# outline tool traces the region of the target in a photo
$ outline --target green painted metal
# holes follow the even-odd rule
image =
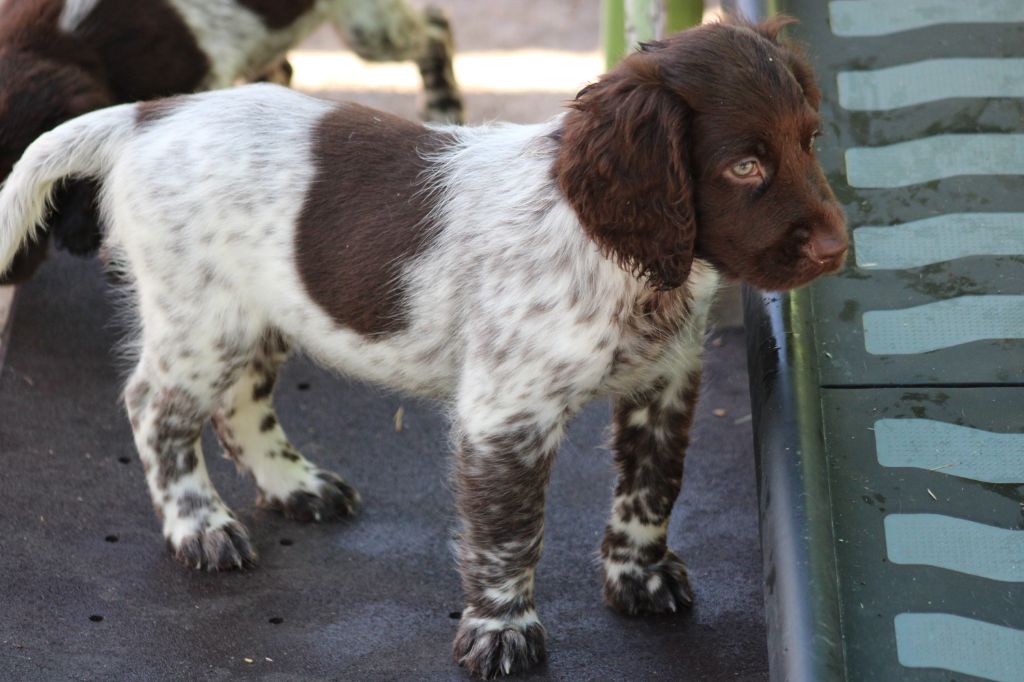
[[[625,37],[625,15],[624,0],[603,0],[602,30],[606,69],[611,69],[626,53]]]
[[[661,38],[659,27],[655,26],[650,20],[654,6],[660,4],[664,12],[665,23],[664,31],[672,33],[701,24],[703,14],[703,0],[628,0],[603,0],[602,25],[603,44],[606,68],[611,68],[622,59],[633,46],[627,45],[627,23],[632,25],[634,38],[638,42]]]
[[[748,330],[755,436],[757,442],[771,679],[833,682],[1024,680],[1020,659],[1024,637],[1024,576],[1021,572],[1024,507],[1024,463],[1020,458],[1024,421],[1024,251],[1015,247],[1024,229],[1024,146],[1020,145],[1024,100],[1002,89],[1024,57],[1024,23],[997,12],[983,22],[954,0],[836,0],[785,0],[780,8],[801,21],[786,31],[807,46],[822,90],[823,135],[817,146],[818,157],[848,217],[855,249],[845,270],[796,293],[769,296],[748,292]],[[871,13],[878,8],[907,15],[905,33]],[[936,59],[979,60],[949,62],[948,79]],[[985,0],[978,8],[1005,6],[1003,0]],[[915,79],[906,89],[895,79]],[[923,73],[935,82],[917,82]]]
[[[668,32],[672,33],[699,25],[702,20],[704,8],[702,0],[666,0],[667,18],[666,24]]]
[[[650,41],[660,37],[660,28],[656,23],[655,18],[664,14],[664,0],[626,0],[625,6],[626,40],[630,41],[630,26],[632,30],[633,45],[628,45],[627,50],[634,48],[636,44]]]
[[[885,526],[893,515],[936,515],[989,527],[1014,546],[1024,529],[1024,486],[1017,482],[992,483],[963,476],[970,471],[948,472],[957,452],[948,450],[949,460],[928,468],[886,466],[888,441],[878,439],[875,430],[878,420],[928,420],[944,426],[954,425],[985,433],[1024,434],[1024,387],[974,388],[948,387],[834,388],[821,390],[827,483],[831,497],[831,520],[835,541],[832,547],[819,546],[817,551],[835,553],[845,666],[843,675],[816,679],[830,681],[895,680],[910,682],[961,682],[983,678],[949,674],[949,670],[908,669],[903,662],[905,656],[914,661],[927,654],[916,640],[897,639],[894,624],[900,615],[926,612],[952,614],[982,623],[994,623],[1024,633],[1024,582],[992,579],[1019,577],[1011,554],[1001,570],[992,560],[1000,555],[951,555],[944,566],[894,563],[916,553],[921,561],[921,548],[901,546],[891,556],[889,544],[907,542],[905,536],[888,537]],[[949,563],[970,571],[950,570]],[[995,576],[983,573],[999,569]],[[987,449],[980,457],[993,454]]]

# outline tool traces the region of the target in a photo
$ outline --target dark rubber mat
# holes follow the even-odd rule
[[[793,33],[808,45],[823,94],[819,156],[849,220],[853,246],[845,271],[786,296],[748,294],[748,325],[756,444],[761,474],[761,505],[771,677],[776,680],[977,680],[1024,681],[1024,134],[1024,13],[1019,2],[966,3],[955,0],[787,0],[781,8],[801,20]]]
[[[207,434],[205,450],[214,483],[248,526],[260,556],[260,566],[247,573],[197,574],[177,565],[165,551],[118,397],[124,369],[114,353],[120,334],[97,264],[59,257],[19,292],[11,345],[0,382],[0,680],[229,680],[440,680],[465,678],[448,653],[462,601],[448,543],[454,521],[449,487],[446,427],[439,407],[343,381],[298,358],[289,362],[276,395],[277,409],[293,440],[312,460],[343,473],[362,493],[365,507],[355,520],[333,525],[299,525],[253,507],[253,488],[233,471]],[[528,679],[587,680],[765,680],[767,668],[750,426],[742,332],[726,332],[708,350],[708,366],[683,493],[670,530],[670,545],[683,551],[697,591],[693,613],[648,619],[622,617],[601,604],[596,551],[611,500],[612,465],[603,444],[610,411],[605,404],[592,404],[574,423],[556,464],[537,590],[539,613],[549,632],[550,661]],[[396,432],[394,414],[403,406],[402,430]]]

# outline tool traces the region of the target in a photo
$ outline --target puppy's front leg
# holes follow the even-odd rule
[[[455,480],[462,531],[456,550],[467,602],[453,647],[456,660],[470,671],[488,678],[525,669],[545,658],[544,631],[534,608],[533,587],[535,568],[541,554],[545,495],[552,461],[562,430],[561,422],[554,426],[530,411],[522,411],[494,418],[493,412],[481,420],[477,414],[473,420],[489,424],[483,429],[461,428],[456,456]]]
[[[684,458],[700,381],[699,370],[674,380],[671,384],[663,382],[641,395],[619,399],[615,405],[613,449],[619,474],[612,513],[601,548],[604,578],[604,597],[610,605],[628,614],[673,612],[692,603],[692,594],[684,563],[666,546],[666,534],[671,511],[681,488]]]

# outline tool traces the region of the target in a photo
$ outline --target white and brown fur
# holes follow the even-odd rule
[[[270,404],[274,377],[291,347],[340,372],[414,394],[438,397],[450,404],[461,532],[456,553],[467,600],[455,641],[457,661],[485,677],[522,670],[544,657],[544,633],[533,604],[534,571],[541,552],[545,492],[552,459],[572,415],[598,395],[615,398],[614,455],[621,474],[602,548],[605,598],[628,613],[676,611],[691,601],[685,566],[666,545],[666,528],[681,485],[683,458],[700,378],[701,354],[710,303],[722,272],[774,287],[796,286],[839,267],[846,246],[845,225],[806,141],[817,122],[815,91],[796,55],[774,42],[779,25],[704,27],[646,47],[581,94],[572,110],[540,125],[430,128],[356,105],[324,103],[269,84],[101,111],[68,122],[34,143],[0,192],[0,270],[41,219],[53,184],[68,175],[89,175],[101,184],[108,247],[131,275],[141,326],[140,355],[124,395],[152,497],[175,556],[196,568],[227,569],[255,560],[246,530],[221,500],[206,473],[198,436],[205,421],[213,419],[228,457],[253,474],[261,500],[300,520],[350,515],[360,500],[351,485],[307,460],[291,446]],[[758,187],[726,177],[709,160],[722,149],[715,135],[736,139],[751,130],[733,107],[751,100],[775,147],[758,152],[766,176]],[[714,146],[706,151],[693,135],[698,129]],[[675,73],[707,82],[677,83]]]

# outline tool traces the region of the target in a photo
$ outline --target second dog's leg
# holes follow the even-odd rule
[[[601,548],[603,563],[605,599],[616,608],[630,614],[645,612],[673,612],[692,603],[692,595],[684,563],[666,546],[667,527],[672,508],[681,488],[684,458],[700,381],[700,371],[676,379],[673,385],[658,387],[641,396],[619,399],[615,406],[614,456],[619,472],[612,515]]]
[[[443,12],[433,6],[421,11],[409,5],[406,0],[347,0],[338,4],[334,18],[336,27],[347,44],[362,58],[371,61],[399,61],[414,60],[419,68],[424,85],[423,102],[420,113],[424,120],[437,123],[462,123],[464,119],[462,97],[455,79],[452,64],[454,49],[450,25]]]
[[[294,70],[290,62],[286,59],[281,59],[269,67],[257,78],[252,82],[265,82],[290,87],[294,73]]]
[[[287,356],[287,344],[276,334],[270,334],[263,340],[255,357],[241,372],[237,381],[224,397],[221,407],[214,416],[214,426],[226,454],[239,468],[252,474],[258,487],[260,504],[281,511],[287,518],[303,521],[327,521],[354,514],[359,502],[359,494],[338,475],[319,468],[304,458],[288,440],[275,414],[271,400],[278,370]]]
[[[462,96],[455,78],[453,65],[454,45],[450,24],[444,12],[435,7],[427,7],[425,11],[426,41],[421,53],[415,57],[424,84],[423,103],[420,116],[426,121],[440,123],[464,123],[464,108]]]

